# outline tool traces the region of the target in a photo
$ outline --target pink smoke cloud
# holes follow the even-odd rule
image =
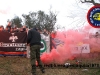
[[[90,39],[89,37],[89,39],[85,39],[86,35],[88,34],[89,35],[88,31],[89,33],[89,31],[92,27],[88,25],[86,26],[85,26],[83,30],[80,30],[83,32],[78,32],[73,30],[63,31],[64,32],[57,31],[55,38],[55,39],[59,39],[61,41],[65,43],[62,43],[58,45],[57,45],[56,49],[52,49],[50,53],[43,53],[42,57],[41,55],[41,61],[42,59],[43,63],[47,64],[54,63],[59,63],[57,64],[61,63],[60,64],[64,63],[68,60],[73,60],[74,58],[72,52],[71,54],[71,50],[70,45],[76,46],[77,45],[85,44],[89,44],[90,46],[91,51],[89,52],[93,52],[93,50],[98,51],[98,49],[100,49],[99,43],[95,43],[97,42],[97,39],[100,43],[100,39],[98,39],[94,37]]]

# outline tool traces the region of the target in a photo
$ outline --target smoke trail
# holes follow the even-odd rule
[[[60,64],[58,63],[62,64],[66,62],[67,60],[71,60],[74,59],[72,52],[71,54],[71,49],[70,45],[76,46],[79,45],[85,44],[89,44],[90,46],[91,51],[90,52],[94,50],[96,51],[96,50],[100,49],[100,47],[98,43],[96,43],[98,39],[99,42],[100,42],[100,41],[99,37],[97,40],[97,38],[93,37],[90,39],[90,38],[85,39],[87,38],[85,38],[87,34],[89,38],[90,35],[89,34],[89,30],[93,27],[89,26],[85,26],[84,29],[79,32],[78,31],[70,30],[61,32],[59,31],[56,32],[56,36],[55,36],[54,40],[56,43],[55,42],[56,46],[56,49],[52,49],[50,53],[43,53],[42,57],[41,55],[41,61],[42,59],[43,63],[48,64],[52,63],[56,63]]]

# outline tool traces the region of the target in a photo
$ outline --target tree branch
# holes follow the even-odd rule
[[[83,3],[93,3],[91,4],[96,5],[100,4],[100,3],[97,3],[93,0],[83,0],[85,1],[79,0]]]

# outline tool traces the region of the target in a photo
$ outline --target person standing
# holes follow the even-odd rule
[[[30,45],[30,58],[32,69],[32,75],[36,75],[36,59],[38,63],[38,65],[42,73],[46,73],[45,72],[42,61],[40,59],[40,54],[41,42],[41,38],[40,34],[37,30],[35,26],[34,28],[29,30],[28,32],[27,39],[27,45],[31,44]]]
[[[8,32],[10,32],[12,27],[11,24],[11,22],[8,22],[8,25],[6,27]]]

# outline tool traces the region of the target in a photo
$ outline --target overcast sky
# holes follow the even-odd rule
[[[57,13],[58,13],[57,20],[57,21],[56,25],[65,26],[66,28],[70,28],[71,27],[75,24],[78,24],[78,22],[85,22],[86,20],[86,15],[87,11],[91,6],[92,5],[83,4],[78,1],[80,0],[0,0],[0,24],[3,24],[5,26],[7,23],[7,19],[13,18],[15,16],[13,15],[21,16],[23,14],[28,14],[28,12],[32,11],[36,11],[41,10],[47,12],[45,13],[49,12],[50,7],[51,9],[51,10]]]

